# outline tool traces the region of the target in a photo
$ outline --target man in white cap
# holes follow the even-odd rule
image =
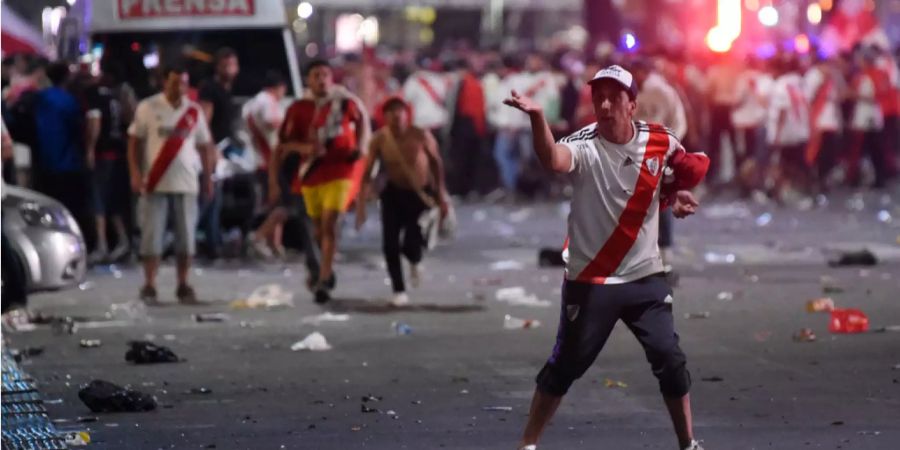
[[[565,247],[566,271],[562,294],[562,309],[556,343],[550,358],[538,375],[528,423],[521,440],[521,450],[532,450],[573,382],[582,376],[598,355],[616,323],[621,319],[640,341],[657,379],[679,441],[679,449],[701,450],[693,436],[689,391],[691,380],[674,326],[672,310],[674,300],[672,290],[666,281],[657,242],[659,211],[671,204],[675,217],[683,218],[693,214],[699,205],[689,190],[699,184],[710,165],[706,154],[686,152],[672,132],[663,126],[634,121],[637,91],[633,75],[617,65],[600,70],[590,82],[596,122],[555,143],[541,107],[534,101],[513,91],[505,103],[528,114],[532,127],[535,152],[544,167],[558,173],[568,174],[574,189],[568,221],[568,236]]]

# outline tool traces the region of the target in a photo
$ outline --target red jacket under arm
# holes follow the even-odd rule
[[[709,166],[709,159],[705,153],[688,153],[683,147],[679,147],[668,159],[663,176],[661,192],[661,208],[665,208],[671,205],[674,201],[674,194],[681,190],[689,190],[699,185],[707,173]]]

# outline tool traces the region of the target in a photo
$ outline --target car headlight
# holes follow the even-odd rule
[[[62,208],[44,206],[34,202],[28,201],[20,204],[19,209],[23,219],[28,225],[65,230],[69,230],[70,226],[66,211]]]

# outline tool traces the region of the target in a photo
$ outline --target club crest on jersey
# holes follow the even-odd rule
[[[654,157],[646,161],[646,164],[647,168],[652,175],[655,176],[659,173],[660,166],[659,165],[659,159],[658,157]]]

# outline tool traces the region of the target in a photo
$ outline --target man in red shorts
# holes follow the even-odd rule
[[[299,172],[301,191],[307,213],[312,221],[316,241],[321,254],[321,266],[316,277],[309,280],[317,303],[325,303],[330,300],[336,282],[333,270],[339,220],[349,205],[354,185],[355,166],[362,155],[370,135],[369,120],[361,103],[344,88],[334,83],[331,66],[324,60],[314,60],[307,65],[305,73],[308,90],[307,97],[315,102],[308,133],[302,133],[305,137],[282,141],[283,151],[296,151],[303,159]],[[274,169],[270,169],[270,188],[278,192],[277,186],[272,186],[271,172],[278,173],[277,164]],[[294,130],[294,134],[305,130]]]

